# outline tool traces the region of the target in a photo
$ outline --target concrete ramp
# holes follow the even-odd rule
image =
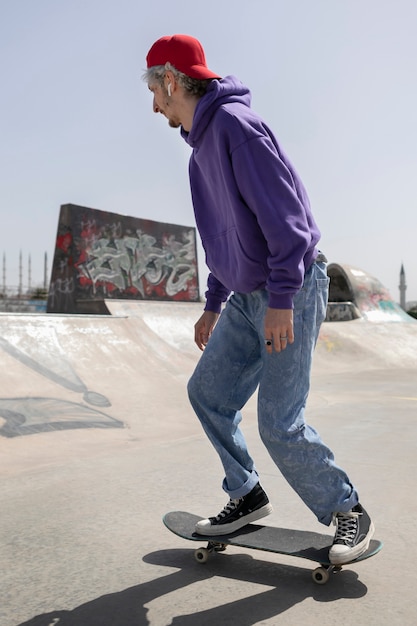
[[[322,325],[314,359],[313,372],[322,374],[327,372],[330,378],[336,371],[352,371],[357,372],[369,370],[404,369],[417,369],[417,323],[402,323],[394,324],[390,322],[373,323],[362,319],[348,322],[326,322]]]
[[[362,316],[349,322],[326,322],[322,325],[314,361],[314,372],[335,371],[368,369],[403,368],[417,368],[417,321],[403,312],[393,308],[393,316],[387,315],[385,321],[373,321]],[[114,315],[141,319],[149,329],[181,354],[188,354],[197,359],[200,352],[195,348],[193,327],[203,310],[202,304],[172,303],[153,303],[112,300],[105,303],[110,312]],[[404,323],[393,324],[393,320]]]
[[[192,303],[162,302],[164,303],[126,300],[105,300],[106,307],[113,316],[123,316],[141,319],[149,329],[174,349],[191,354],[194,358],[200,354],[194,343],[194,325],[203,312],[204,305],[200,303],[196,304]]]
[[[172,312],[164,318],[158,316],[158,305],[152,315],[152,306],[140,315],[130,316],[0,315],[0,366],[2,374],[0,388],[0,439],[48,431],[81,428],[117,428],[130,427],[132,423],[140,424],[141,436],[152,438],[152,420],[166,419],[168,433],[171,419],[175,424],[175,410],[185,406],[185,385],[198,357],[198,348],[192,353],[192,326],[190,330],[190,340],[186,342],[184,325],[187,316],[173,316]],[[152,327],[159,321],[156,333]]]
[[[2,373],[0,391],[0,439],[51,431],[75,429],[120,429],[129,428],[145,441],[154,439],[154,423],[164,420],[165,435],[188,436],[188,427],[179,417],[190,414],[190,430],[197,429],[186,395],[186,384],[200,355],[193,341],[194,325],[202,311],[202,303],[163,303],[112,301],[106,303],[113,314],[108,316],[0,315],[0,367]],[[353,372],[381,369],[417,369],[417,323],[375,323],[359,319],[351,322],[330,322],[323,324],[315,355],[313,374],[323,374],[331,377],[337,372]]]

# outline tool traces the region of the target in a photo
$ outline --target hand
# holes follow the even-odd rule
[[[219,314],[211,311],[204,311],[203,315],[200,318],[196,323],[194,327],[195,332],[194,339],[196,344],[200,350],[204,350],[205,346],[206,346],[219,317]]]
[[[293,313],[292,309],[275,309],[267,307],[264,323],[264,339],[272,341],[272,345],[265,345],[267,352],[272,353],[273,348],[276,352],[280,352],[286,348],[289,342],[291,345],[294,341],[293,326]]]

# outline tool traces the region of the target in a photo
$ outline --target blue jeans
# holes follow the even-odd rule
[[[268,303],[268,291],[260,290],[247,294],[236,293],[231,296],[224,309],[188,385],[190,401],[207,435],[220,457],[225,473],[223,488],[232,499],[241,497],[250,492],[259,479],[240,426],[242,408],[258,387],[258,421],[260,436],[271,457],[287,481],[321,522],[326,525],[330,524],[334,512],[348,511],[358,503],[358,494],[344,471],[335,464],[333,453],[322,441],[318,433],[305,422],[304,415],[309,390],[312,358],[321,324],[325,317],[328,293],[328,281],[325,263],[314,263],[306,273],[303,286],[294,299],[294,343],[279,353],[268,354],[264,345],[264,319]]]

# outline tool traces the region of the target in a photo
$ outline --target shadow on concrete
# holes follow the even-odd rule
[[[145,626],[149,624],[147,604],[177,590],[183,590],[194,583],[216,577],[215,586],[207,584],[207,591],[219,605],[199,612],[198,601],[191,591],[171,609],[174,614],[180,605],[185,614],[173,615],[167,611],[166,618],[172,626],[213,626],[219,626],[237,623],[241,626],[249,626],[285,613],[289,609],[310,597],[318,602],[332,602],[342,599],[357,599],[367,594],[367,587],[359,581],[356,572],[347,569],[333,576],[326,586],[318,586],[311,580],[311,570],[253,559],[250,555],[217,555],[205,565],[195,563],[192,550],[181,550],[154,551],[142,559],[149,564],[178,568],[176,571],[122,591],[96,598],[70,611],[55,611],[35,617],[17,626],[103,626]],[[222,578],[247,582],[268,587],[266,591],[231,602],[221,603],[227,596],[227,584],[222,588]]]

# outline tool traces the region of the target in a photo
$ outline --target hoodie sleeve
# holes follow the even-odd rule
[[[212,311],[216,313],[220,313],[222,303],[226,301],[230,293],[230,292],[220,281],[216,279],[214,275],[210,273],[208,277],[207,285],[209,290],[205,293],[206,299],[205,311]]]

